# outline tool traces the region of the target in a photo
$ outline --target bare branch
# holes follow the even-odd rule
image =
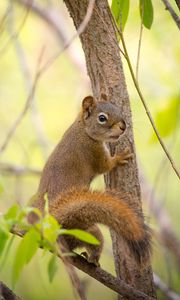
[[[67,251],[66,247],[59,242],[58,242],[52,252],[55,255],[61,259],[65,267],[71,281],[73,288],[74,295],[75,299],[83,300],[87,300],[86,297],[85,291],[85,287],[79,278],[74,267],[70,262],[69,264],[69,259],[68,255],[61,255],[64,254],[68,254],[66,253],[70,251]]]
[[[31,7],[31,11],[39,17],[45,22],[47,23],[49,27],[53,30],[57,37],[59,42],[64,45],[64,44],[69,43],[68,36],[69,35],[68,28],[67,24],[64,21],[62,15],[61,16],[59,12],[57,16],[57,11],[52,9],[48,10],[46,10],[37,3],[33,2]],[[66,49],[70,59],[74,65],[84,73],[86,72],[85,65],[86,64],[82,63],[82,58],[77,55],[76,47],[74,44],[70,44],[72,45]],[[22,5],[28,8],[30,4],[29,0],[15,0],[18,4]],[[84,78],[84,76],[81,77]]]
[[[79,278],[73,265],[68,263],[69,262],[64,259],[63,261],[72,284],[74,293],[74,297],[77,299],[83,300],[87,300],[85,293],[85,289],[83,284]]]
[[[177,294],[168,287],[156,274],[153,274],[154,280],[156,287],[157,288],[159,288],[163,293],[166,297],[166,299],[173,300],[180,300],[180,295]]]
[[[180,1],[179,0],[175,0],[175,1],[177,5],[179,10],[180,10]]]
[[[6,10],[6,11],[2,17],[2,19],[0,21],[0,34],[3,32],[4,28],[4,24],[7,19],[9,12],[9,6]]]
[[[14,292],[10,289],[1,281],[0,282],[0,299],[5,300],[20,300],[20,298],[14,294]]]
[[[42,51],[38,59],[37,69],[32,86],[32,87],[25,103],[24,107],[22,111],[19,115],[10,129],[5,139],[0,148],[0,154],[2,154],[2,153],[7,147],[17,128],[23,119],[31,105],[36,89],[38,82],[39,79],[42,73],[41,70],[39,72],[39,66],[42,58],[43,52],[44,51]]]
[[[60,27],[61,23],[58,23],[57,22],[56,18],[53,18],[52,13],[49,12],[49,10],[46,10],[41,6],[37,3],[33,2],[32,4],[30,0],[13,0],[15,1],[19,4],[29,9],[33,12],[38,16],[42,18],[48,25],[50,25],[57,35],[59,39],[60,40],[64,43],[65,43],[67,38],[66,39],[66,34],[62,31]],[[59,20],[57,21],[59,22]]]
[[[8,175],[22,176],[29,175],[34,175],[39,176],[41,175],[41,171],[37,169],[22,166],[18,166],[6,163],[0,163],[0,168],[1,174]]]
[[[96,267],[88,263],[85,259],[78,255],[75,257],[71,257],[70,259],[70,263],[71,263],[79,269],[103,284],[107,287],[121,295],[133,300],[136,299],[140,300],[141,299],[153,300],[154,298],[150,297],[146,295],[142,292],[137,290],[128,284],[127,284],[123,281],[113,276],[109,273],[99,267]]]
[[[74,35],[68,40],[66,38],[60,27],[54,19],[48,14],[42,8],[36,4],[31,5],[33,11],[40,16],[47,22],[51,25],[58,35],[58,36],[64,43],[63,48],[50,58],[49,59],[44,65],[41,69],[41,72],[45,72],[54,62],[65,50],[69,48],[74,40],[75,39],[83,33],[90,20],[93,11],[95,0],[90,0],[89,3],[86,14],[82,22]],[[22,5],[29,7],[29,0],[14,0],[17,2]]]
[[[142,14],[140,28],[139,38],[138,47],[137,55],[136,70],[136,80],[138,81],[139,68],[140,56],[141,45],[142,39],[143,27],[143,23],[144,7],[144,3],[143,1]]]
[[[180,19],[172,7],[168,0],[162,0],[163,4],[164,3],[166,10],[168,10],[176,24],[179,29],[180,29]],[[178,6],[178,8],[180,7],[180,3],[179,0],[177,1],[176,2]]]
[[[30,8],[27,10],[26,10],[25,14],[17,30],[18,31],[15,31],[8,41],[6,43],[0,50],[0,55],[3,55],[1,54],[6,53],[8,47],[11,43],[12,39],[16,39],[19,35],[25,24],[29,14],[30,10]],[[30,0],[32,4],[32,2],[34,0]]]
[[[87,9],[86,14],[82,22],[76,32],[71,38],[70,40],[66,42],[61,50],[56,54],[51,57],[44,65],[41,69],[41,72],[45,72],[64,51],[71,45],[74,40],[75,39],[83,33],[90,20],[93,11],[95,0],[90,0]]]
[[[87,262],[87,260],[81,256],[77,254],[74,256],[67,256],[65,261],[73,265],[80,270],[84,272],[104,285],[119,294],[133,300],[135,299],[140,300],[153,300],[155,299],[138,290],[118,278],[115,277],[109,273],[99,267]],[[13,229],[12,228],[11,233],[18,236],[22,238],[23,234]],[[61,259],[65,260],[58,254],[57,256]]]
[[[31,89],[32,83],[32,78],[31,74],[25,55],[23,48],[18,37],[14,38],[12,38],[12,39],[19,63],[21,69],[23,74],[23,79],[25,84],[25,88],[27,92],[27,96],[28,95]],[[44,130],[42,125],[42,121],[39,114],[36,106],[35,95],[35,93],[32,98],[31,104],[32,110],[31,108],[32,119],[32,123],[35,130],[38,142],[46,158],[46,154],[45,150],[46,150],[49,143],[44,133]],[[8,27],[11,36],[13,37],[14,19],[14,13],[13,6],[11,6],[11,18],[9,18]]]

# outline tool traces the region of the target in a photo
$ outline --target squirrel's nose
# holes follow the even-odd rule
[[[120,129],[123,131],[125,131],[126,127],[126,124],[124,120],[121,120],[119,124]]]

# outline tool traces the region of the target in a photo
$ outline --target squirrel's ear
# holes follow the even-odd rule
[[[88,96],[84,98],[82,102],[82,105],[83,115],[86,120],[91,114],[93,110],[96,106],[96,102],[94,98],[92,96]]]

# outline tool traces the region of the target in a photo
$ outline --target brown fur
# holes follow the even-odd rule
[[[112,228],[126,240],[137,261],[141,262],[146,260],[150,251],[150,233],[148,229],[144,224],[142,216],[134,211],[122,200],[117,196],[109,193],[91,192],[88,189],[93,178],[99,174],[105,173],[111,170],[119,164],[124,164],[132,156],[127,149],[122,153],[111,157],[104,143],[109,142],[116,141],[125,130],[125,122],[121,119],[121,114],[117,106],[105,101],[97,102],[90,96],[84,99],[82,105],[82,112],[66,132],[61,140],[49,158],[44,168],[38,190],[37,199],[34,204],[42,210],[44,206],[44,195],[47,193],[49,201],[50,213],[56,217],[60,224],[65,228],[78,228],[86,230],[93,233],[101,242],[100,246],[85,245],[89,254],[89,261],[98,264],[99,259],[102,249],[103,238],[101,233],[95,223],[102,223]],[[71,251],[78,246],[82,246],[82,242],[78,241],[71,237],[66,237],[66,242]],[[102,124],[99,119],[100,114],[107,116],[107,120]]]

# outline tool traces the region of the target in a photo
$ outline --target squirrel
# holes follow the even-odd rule
[[[118,193],[111,191],[101,192],[89,190],[90,184],[94,177],[110,171],[119,164],[126,164],[132,155],[128,149],[121,153],[111,156],[105,142],[117,142],[126,129],[126,124],[121,116],[121,112],[118,106],[103,99],[97,101],[91,96],[87,96],[82,102],[82,108],[80,113],[74,122],[65,133],[63,137],[50,156],[46,163],[42,173],[36,199],[33,205],[43,211],[44,207],[44,197],[46,193],[49,201],[49,212],[56,218],[63,228],[69,229],[76,228],[85,230],[93,235],[100,241],[100,245],[94,245],[83,242],[71,236],[67,235],[60,238],[65,242],[68,251],[72,251],[78,247],[85,247],[87,252],[83,253],[89,262],[98,265],[103,246],[103,237],[101,232],[96,223],[101,223],[111,228],[127,242],[130,250],[138,264],[146,263],[151,253],[151,232],[148,226],[144,222],[143,217],[140,213],[129,207],[127,203],[121,199]],[[31,214],[29,221],[34,224],[36,218]]]

